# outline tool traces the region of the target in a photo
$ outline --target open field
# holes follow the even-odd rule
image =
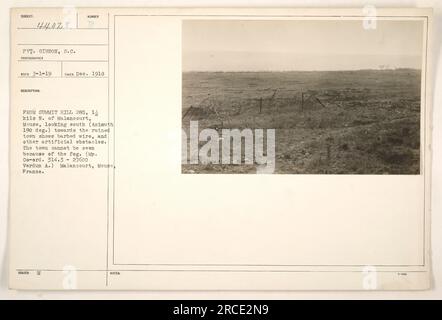
[[[391,70],[327,71],[295,72],[183,72],[182,113],[182,124],[184,131],[188,130],[189,122],[198,120],[200,129],[245,128],[276,129],[276,162],[275,173],[314,174],[420,174],[420,71],[412,69]],[[209,164],[185,165],[181,166],[184,173],[256,173],[255,165],[227,165]]]

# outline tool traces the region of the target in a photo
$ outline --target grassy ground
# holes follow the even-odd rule
[[[276,173],[316,174],[320,173],[339,174],[419,174],[420,144],[420,70],[383,70],[295,72],[219,72],[183,73],[183,129],[187,131],[190,120],[199,120],[199,129],[212,128],[219,130],[223,128],[276,129]],[[186,173],[255,173],[254,165],[200,165],[183,165],[182,170]]]

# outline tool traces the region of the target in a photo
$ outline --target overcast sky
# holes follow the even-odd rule
[[[338,20],[316,21],[306,20],[288,21],[200,20],[188,20],[183,22],[183,71],[262,71],[303,70],[341,70],[378,69],[381,65],[393,68],[420,68],[422,59],[423,33],[423,21],[377,21],[377,30],[365,30],[361,21]]]

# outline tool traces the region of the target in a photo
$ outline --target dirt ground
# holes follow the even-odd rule
[[[241,129],[276,129],[276,164],[275,173],[294,174],[420,174],[420,71],[408,69],[394,70],[326,71],[298,72],[193,72],[183,73],[182,126],[187,133],[190,121],[199,121],[199,129],[213,128],[221,132],[222,128]],[[256,165],[182,164],[182,173],[256,173]]]

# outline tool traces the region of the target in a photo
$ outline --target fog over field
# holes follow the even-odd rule
[[[318,21],[282,20],[213,20],[209,21],[199,20],[192,20],[183,22],[183,71],[304,71],[349,70],[395,68],[421,69],[423,26],[422,21],[377,20],[375,29],[364,29],[362,20],[322,20]]]

